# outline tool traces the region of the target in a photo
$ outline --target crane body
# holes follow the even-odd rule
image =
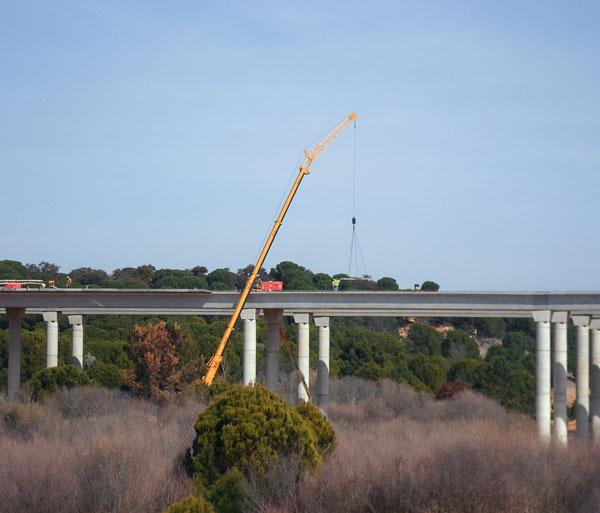
[[[207,371],[202,380],[207,385],[211,385],[222,361],[224,349],[237,321],[265,259],[270,248],[301,182],[305,175],[309,174],[313,162],[350,122],[356,118],[354,111],[341,122],[318,144],[310,152],[304,148],[305,158],[300,166],[298,174],[262,250],[251,274],[248,279],[216,351],[207,364]]]

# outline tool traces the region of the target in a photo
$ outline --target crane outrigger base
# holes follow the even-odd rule
[[[309,172],[313,162],[324,150],[341,132],[349,124],[357,117],[354,111],[341,122],[310,152],[305,148],[305,158],[299,169],[297,177],[276,220],[267,240],[261,252],[251,275],[248,279],[225,331],[216,351],[207,364],[208,368],[206,373],[201,380],[209,386],[212,384],[223,358],[223,352],[236,322],[250,293],[253,284],[256,279],[269,250],[300,184],[304,176],[311,173]]]

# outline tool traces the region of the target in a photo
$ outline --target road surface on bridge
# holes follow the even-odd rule
[[[336,292],[320,291],[256,292],[251,294],[244,307],[261,310],[274,309],[283,309],[285,315],[310,312],[317,316],[367,316],[478,317],[531,317],[534,310],[564,311],[576,314],[600,316],[600,292],[402,292],[368,291]],[[208,315],[230,315],[233,311],[239,296],[238,292],[216,292],[204,290],[146,289],[24,289],[8,290],[0,290],[0,310],[3,314],[6,308],[25,308],[31,314],[56,311],[68,314]]]

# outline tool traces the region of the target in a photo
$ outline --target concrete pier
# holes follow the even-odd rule
[[[80,315],[69,315],[68,318],[69,322],[72,326],[72,365],[81,370],[83,369],[83,330],[84,316]]]
[[[552,316],[554,343],[554,366],[553,370],[554,398],[554,434],[557,444],[563,447],[567,445],[568,431],[567,404],[567,326],[568,312],[554,312]]]
[[[328,401],[329,391],[329,362],[330,340],[329,317],[317,317],[313,319],[315,324],[318,328],[318,354],[317,377],[317,404],[320,406],[326,405]]]
[[[243,309],[240,316],[243,321],[243,363],[243,385],[248,386],[253,385],[256,381],[256,309]]]
[[[280,340],[279,329],[281,320],[283,316],[283,310],[279,309],[265,309],[264,313],[267,323],[267,356],[266,379],[266,387],[273,392],[277,393],[279,389],[279,348]]]
[[[9,322],[9,335],[8,358],[8,375],[7,392],[9,398],[14,398],[20,390],[21,354],[21,322],[25,312],[25,308],[7,308],[6,312]]]
[[[572,319],[577,331],[576,393],[576,436],[586,440],[589,436],[589,409],[590,405],[589,400],[589,328],[590,316],[581,315],[574,315]]]
[[[536,417],[538,431],[538,435],[540,442],[546,444],[550,442],[551,430],[551,367],[550,344],[550,325],[551,311],[538,311],[533,313],[536,324]]]
[[[46,364],[46,368],[56,367],[58,364],[58,326],[59,312],[43,312],[43,318],[47,325],[46,357],[47,355]]]
[[[298,352],[297,361],[298,367],[304,377],[307,386],[309,386],[309,316],[308,312],[303,314],[294,314],[294,321],[297,325],[298,335]],[[298,384],[298,402],[307,402],[309,398],[301,381]]]
[[[508,293],[470,292],[437,292],[433,294],[415,294],[411,292],[360,291],[331,293],[319,291],[281,291],[277,293],[251,294],[244,308],[264,312],[268,323],[266,385],[276,393],[279,388],[279,326],[282,316],[303,315],[324,319],[339,316],[394,317],[454,317],[531,318],[533,312],[539,345],[536,350],[538,391],[536,405],[540,440],[548,440],[548,385],[549,323],[553,323],[553,336],[555,340],[553,369],[555,386],[555,438],[562,445],[565,440],[564,378],[566,373],[564,332],[568,318],[572,318],[578,334],[577,383],[577,404],[578,436],[587,436],[591,432],[595,441],[600,439],[600,352],[598,340],[600,327],[600,292],[530,292]],[[19,390],[21,359],[21,319],[25,313],[39,316],[61,312],[71,317],[73,328],[73,363],[83,368],[83,327],[85,315],[177,315],[230,316],[239,298],[239,293],[232,291],[214,292],[198,290],[181,290],[77,289],[0,290],[0,315],[7,314],[9,321],[9,340],[8,389],[12,396]],[[328,380],[327,327],[319,324],[319,363],[317,387],[313,387],[319,403],[326,400]],[[47,365],[51,366],[57,363],[55,320],[45,315],[48,336]],[[251,382],[251,357],[247,356],[246,381]],[[309,378],[308,366],[301,362],[307,379]],[[304,349],[299,347],[301,361]]]
[[[600,444],[600,319],[593,319],[590,321],[591,347],[591,353],[590,386],[591,390],[590,407],[590,423],[592,439],[595,444]]]

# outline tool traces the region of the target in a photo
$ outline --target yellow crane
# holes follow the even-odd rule
[[[209,361],[207,371],[201,380],[206,384],[210,386],[214,379],[220,365],[223,359],[222,355],[230,335],[247,299],[253,284],[265,259],[275,237],[282,223],[286,213],[304,176],[310,173],[310,169],[313,162],[324,150],[341,132],[349,124],[356,118],[356,114],[353,112],[342,121],[317,145],[313,149],[311,152],[304,148],[305,158],[301,165],[296,179],[278,216],[253,270],[251,275],[248,279],[216,351]]]

